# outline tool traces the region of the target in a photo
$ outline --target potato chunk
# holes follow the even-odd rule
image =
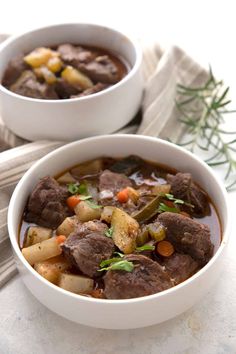
[[[60,245],[61,240],[61,236],[57,236],[59,237],[53,237],[49,239],[33,245],[22,249],[22,253],[23,255],[30,265],[34,265],[35,263],[44,261],[50,258],[60,255],[62,252]]]
[[[63,64],[60,58],[55,56],[51,58],[50,58],[47,63],[48,64],[46,64],[48,68],[51,72],[55,73],[59,72],[62,68]]]
[[[139,226],[138,222],[121,209],[117,208],[115,208],[113,212],[111,220],[111,224],[113,228],[113,232],[112,237],[115,244],[118,248],[126,254],[132,253],[135,250],[136,246],[136,240],[139,230]]]
[[[51,49],[43,47],[39,47],[41,48],[37,48],[30,53],[24,57],[24,61],[32,67],[35,68],[39,67],[46,64],[48,62],[49,58],[53,56],[53,52]]]
[[[65,184],[74,183],[76,182],[76,179],[72,176],[70,172],[67,172],[65,173],[59,177],[57,178],[57,182],[61,184]]]
[[[44,79],[46,83],[50,84],[54,84],[57,80],[57,79],[54,73],[49,70],[46,66],[41,66],[39,67],[34,69],[34,72],[38,78],[42,78]]]
[[[105,206],[102,211],[101,216],[101,220],[106,222],[110,224],[112,219],[112,215],[115,208],[114,206]]]
[[[59,226],[56,231],[58,235],[65,235],[66,237],[75,230],[75,228],[78,223],[78,218],[75,216],[71,216],[73,217],[67,217]]]
[[[60,276],[62,272],[68,270],[70,267],[70,265],[66,259],[61,255],[59,256],[54,257],[42,262],[38,262],[34,264],[34,268],[39,274],[52,283],[57,284],[59,280]]]
[[[35,244],[43,241],[49,239],[52,235],[52,229],[47,228],[38,226],[30,226],[27,230],[25,239],[24,240],[24,247],[28,247]]]
[[[84,201],[80,201],[76,206],[74,209],[75,212],[79,221],[84,222],[96,219],[100,219],[101,213],[101,208],[97,207],[92,207],[90,204],[90,202]]]
[[[77,69],[76,69],[71,66],[68,66],[62,71],[61,76],[62,78],[72,85],[78,85],[83,89],[87,89],[92,87],[93,85],[92,81],[85,75]]]
[[[58,286],[68,291],[79,294],[86,294],[90,293],[93,289],[94,285],[94,280],[83,276],[76,275],[65,273],[61,275],[60,280]]]

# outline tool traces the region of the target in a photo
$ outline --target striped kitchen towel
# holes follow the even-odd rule
[[[143,56],[143,72],[145,87],[141,113],[130,124],[119,131],[123,133],[134,133],[153,136],[157,136],[164,139],[169,138],[176,142],[183,135],[183,129],[178,120],[178,113],[175,107],[176,89],[176,83],[179,82],[185,85],[198,85],[206,81],[207,76],[207,72],[201,67],[181,49],[175,46],[163,51],[159,45],[144,45]],[[16,136],[4,126],[3,122],[0,121],[0,152],[4,149],[9,148],[8,150],[0,153],[0,288],[4,284],[16,273],[16,269],[11,251],[7,228],[7,209],[11,195],[17,183],[24,173],[34,162],[49,152],[64,144],[63,142],[42,141],[28,142]]]

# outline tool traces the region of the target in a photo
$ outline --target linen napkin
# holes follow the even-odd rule
[[[157,44],[147,45],[143,42],[143,75],[145,84],[143,101],[141,111],[131,122],[131,123],[119,131],[119,133],[133,133],[154,136],[165,139],[169,138],[177,142],[181,137],[183,133],[183,129],[178,120],[178,112],[175,106],[176,92],[176,84],[181,83],[185,85],[198,85],[206,81],[207,76],[207,72],[182,50],[175,46],[169,48],[164,50]],[[8,280],[12,278],[17,271],[14,262],[8,236],[7,223],[7,210],[11,195],[18,181],[34,162],[49,152],[64,144],[63,142],[44,141],[28,142],[16,136],[4,126],[3,122],[0,121],[0,150],[9,147],[8,150],[0,153],[0,287],[4,285]]]

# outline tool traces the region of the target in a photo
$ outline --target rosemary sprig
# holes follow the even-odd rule
[[[224,114],[236,112],[226,108],[231,101],[227,97],[229,91],[229,87],[225,88],[223,81],[217,81],[214,76],[210,67],[209,73],[209,77],[204,85],[197,87],[188,87],[181,85],[177,85],[177,93],[179,97],[175,103],[180,113],[180,121],[185,125],[188,138],[179,144],[194,152],[199,149],[208,155],[204,162],[211,166],[215,166],[226,165],[227,167],[224,177],[228,190],[236,186],[236,162],[235,158],[236,146],[236,137],[230,140],[226,137],[232,134],[236,134],[236,132],[226,131],[220,127],[224,122]]]

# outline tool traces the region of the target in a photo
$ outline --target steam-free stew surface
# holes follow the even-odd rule
[[[206,191],[203,191],[188,173],[179,173],[171,168],[144,161],[137,157],[132,156],[121,159],[103,158],[78,165],[53,178],[48,176],[41,180],[32,192],[25,209],[19,235],[19,242],[25,257],[35,270],[49,281],[69,291],[88,296],[112,299],[123,299],[144,296],[159,292],[174,286],[191,276],[206,264],[219,247],[221,240],[221,227],[217,212]]]

